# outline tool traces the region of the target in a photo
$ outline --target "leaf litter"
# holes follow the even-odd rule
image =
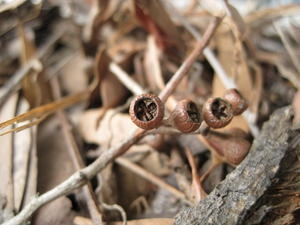
[[[12,218],[26,206],[31,199],[52,189],[79,169],[89,165],[110,148],[117,145],[127,138],[136,129],[128,113],[129,101],[138,93],[158,93],[166,87],[167,83],[193,49],[197,39],[201,39],[209,21],[215,16],[225,16],[210,44],[166,102],[166,119],[178,101],[187,98],[193,100],[200,109],[208,97],[221,97],[225,90],[232,87],[237,88],[248,101],[249,109],[241,116],[235,117],[230,125],[217,131],[225,132],[232,128],[240,128],[251,136],[250,141],[259,134],[260,128],[274,110],[287,105],[292,105],[295,112],[295,127],[299,126],[300,111],[299,104],[300,70],[299,40],[300,23],[296,16],[300,10],[299,4],[289,4],[278,6],[257,6],[256,10],[244,11],[238,1],[188,1],[184,7],[167,0],[148,1],[142,0],[112,0],[60,1],[51,0],[47,1],[5,1],[0,3],[0,93],[0,140],[1,146],[0,223]],[[34,214],[31,220],[32,224],[126,224],[138,225],[157,224],[172,224],[174,217],[182,207],[195,205],[215,188],[235,166],[223,159],[204,137],[198,134],[185,135],[174,131],[166,123],[166,129],[159,129],[135,144],[124,154],[111,163],[84,187],[48,203]],[[274,211],[277,215],[267,220],[265,224],[291,224],[297,219],[294,212],[300,207],[297,189],[292,190],[297,194],[281,195],[282,201],[286,199],[292,203],[288,209],[279,211],[285,205],[278,205]],[[291,175],[289,180],[282,183],[280,188],[289,187],[297,178]]]

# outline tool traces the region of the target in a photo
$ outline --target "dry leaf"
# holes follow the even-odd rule
[[[22,207],[23,207],[29,203],[32,199],[35,194],[36,196],[37,190],[37,184],[38,168],[37,150],[36,137],[37,131],[37,127],[33,127],[32,129],[31,127],[32,141],[32,146],[30,154],[30,162],[28,170],[28,176],[26,186],[25,188],[26,192],[24,193],[24,197]]]
[[[86,72],[86,68],[87,64],[86,60],[83,56],[82,54],[78,53],[62,68],[61,72],[62,76],[60,77],[62,82],[62,87],[69,93],[76,93],[84,91],[88,86],[88,78]]]
[[[24,95],[29,102],[31,107],[31,108],[40,105],[41,101],[41,92],[40,87],[38,81],[38,76],[40,71],[33,70],[32,69],[28,75],[27,73],[27,76],[23,78],[22,84],[22,88],[24,92]],[[36,50],[34,45],[33,40],[28,37],[28,33],[26,32],[25,31],[22,23],[20,23],[18,29],[19,27],[19,34],[22,44],[21,64],[24,66],[28,62],[36,57],[35,54]]]
[[[13,134],[14,140],[13,138],[14,156],[13,160],[14,164],[13,171],[14,171],[13,175],[14,181],[14,201],[16,210],[19,211],[21,207],[21,203],[22,203],[28,176],[28,168],[31,162],[30,157],[33,145],[34,147],[36,143],[32,143],[33,139],[32,138],[32,129],[28,129],[21,132]],[[29,107],[28,103],[24,98],[22,102],[21,100],[18,107],[18,113],[22,113],[27,111]]]
[[[23,4],[26,0],[16,0],[14,1],[2,2],[0,9],[0,13],[4,12],[4,11],[16,9],[17,7]]]
[[[10,135],[0,137],[1,148],[0,153],[0,157],[3,161],[0,165],[0,172],[1,176],[0,185],[0,197],[5,203],[3,208],[1,208],[1,212],[0,219],[2,219],[1,223],[9,218],[13,215],[14,207],[13,179],[13,173],[12,175],[13,167],[13,153],[12,138],[12,134],[8,134]],[[13,94],[7,101],[5,105],[1,108],[0,112],[0,116],[1,120],[6,120],[10,117],[14,116],[16,108],[18,96]]]
[[[135,10],[136,16],[139,21],[147,31],[149,31],[155,38],[158,46],[167,51],[174,52],[175,47],[181,55],[185,50],[185,46],[180,34],[177,28],[166,11],[162,2],[158,1],[135,0],[134,2],[135,6]]]
[[[244,21],[242,17],[236,8],[232,5],[228,3],[228,0],[226,0],[224,1],[227,8],[229,14],[232,20],[236,27],[238,34],[239,38],[243,39],[245,37],[247,29],[247,26]]]
[[[137,220],[127,221],[127,225],[171,225],[174,223],[174,219],[162,218],[158,218],[156,219],[145,219]],[[91,220],[83,217],[75,217],[74,222],[77,225],[92,225],[92,224]],[[121,225],[124,223],[122,222],[112,222],[114,223],[109,223],[109,225]]]
[[[294,109],[294,123],[297,124],[295,123],[300,123],[300,103],[299,105],[300,101],[300,93],[299,88],[295,95],[293,100],[292,105]]]
[[[105,49],[104,48],[100,48],[97,53],[95,62],[94,71],[95,76],[97,76],[99,80],[100,95],[102,100],[102,103],[103,107],[108,108],[114,107],[121,103],[124,99],[125,95],[127,94],[127,90],[121,82],[110,72],[108,68],[109,64],[111,61],[110,57],[108,56]]]
[[[285,5],[280,5],[279,7],[273,8],[268,8],[261,10],[252,12],[248,15],[247,15],[245,19],[246,23],[250,25],[253,28],[264,26],[268,23],[272,22],[277,19],[279,18],[291,16],[299,15],[299,12],[300,8],[299,4],[287,4]]]
[[[151,151],[143,158],[138,162],[140,165],[148,171],[156,175],[157,176],[165,176],[170,175],[171,172],[169,163],[169,159],[165,154],[157,152],[158,151]]]
[[[82,114],[82,115],[79,119],[79,129],[84,139],[89,143],[95,143],[106,146],[113,145],[121,142],[127,135],[135,130],[136,126],[132,122],[128,114],[119,113],[114,110],[108,110],[102,119],[98,127],[97,126],[97,121],[101,113],[102,109],[91,109],[93,110],[88,110]]]
[[[61,197],[49,203],[39,210],[34,218],[33,225],[73,225],[73,219],[76,214],[71,210],[72,206],[71,202],[68,198],[64,197]]]
[[[155,44],[153,36],[149,36],[148,39],[147,44],[147,48],[144,54],[144,69],[148,83],[148,85],[151,89],[152,90],[160,90],[164,88],[165,84],[163,77],[159,60],[160,58],[161,53]]]
[[[37,139],[38,155],[39,160],[38,165],[38,192],[43,193],[49,190],[59,184],[72,174],[75,170],[69,155],[67,151],[67,147],[64,139],[61,138],[62,136],[59,126],[59,121],[56,120],[58,119],[54,117],[49,119],[40,125]]]

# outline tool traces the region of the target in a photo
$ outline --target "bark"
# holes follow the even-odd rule
[[[261,134],[253,142],[250,152],[243,162],[220,183],[207,198],[203,200],[195,207],[183,209],[176,217],[174,225],[230,225],[253,224],[259,224],[267,212],[268,206],[264,206],[264,201],[262,201],[272,186],[278,182],[278,175],[280,175],[280,170],[287,165],[289,152],[294,148],[289,145],[292,139],[296,137],[296,132],[292,128],[292,121],[293,113],[291,107],[286,107],[276,111],[271,117],[269,121],[264,124]],[[260,219],[254,220],[257,211],[259,211]]]

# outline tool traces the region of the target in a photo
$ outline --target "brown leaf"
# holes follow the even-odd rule
[[[132,122],[129,115],[116,112],[115,110],[108,110],[100,122],[99,126],[96,126],[98,118],[101,113],[102,109],[91,109],[93,110],[88,110],[81,115],[79,119],[79,129],[83,137],[87,142],[92,143],[96,143],[105,146],[115,145],[124,139],[129,133],[134,131],[136,127]]]
[[[5,12],[3,11],[13,10],[17,8],[19,6],[23,4],[26,0],[15,0],[17,1],[7,2],[2,2],[0,9],[0,13]]]
[[[164,50],[169,51],[175,48],[181,53],[183,53],[185,49],[185,46],[180,34],[180,33],[168,14],[165,9],[165,6],[159,1],[134,0],[136,17],[144,28],[154,36],[159,47]]]
[[[143,158],[139,162],[140,165],[148,171],[156,175],[157,176],[163,176],[170,175],[171,169],[170,171],[169,158],[164,154],[160,153],[156,151],[151,151]]]
[[[38,192],[43,193],[49,190],[62,182],[71,175],[75,170],[73,166],[72,162],[67,151],[67,146],[64,139],[60,138],[63,137],[59,128],[59,121],[53,117],[40,125],[37,139],[38,155],[39,160],[38,165]]]
[[[65,197],[61,197],[49,203],[39,210],[34,218],[33,225],[42,225],[40,224],[47,225],[71,225],[73,224],[72,220],[76,214],[73,212],[71,210],[72,205],[70,200]]]
[[[94,71],[95,76],[97,76],[99,80],[100,95],[102,100],[102,103],[103,107],[108,108],[114,107],[116,106],[123,101],[124,98],[127,93],[127,90],[117,78],[110,72],[108,68],[109,64],[111,61],[110,57],[108,56],[104,48],[100,48],[97,53],[95,62]]]
[[[21,132],[13,134],[14,138],[13,140],[14,152],[14,159],[13,157],[14,165],[13,172],[14,184],[14,197],[15,207],[18,212],[20,210],[24,195],[26,186],[28,179],[28,173],[30,164],[32,163],[30,159],[31,154],[33,146],[35,146],[35,143],[33,143],[32,133],[33,129],[28,129]],[[21,113],[28,110],[29,106],[27,101],[23,98],[20,102],[17,113]],[[35,194],[36,188],[35,186],[34,194]]]
[[[12,134],[8,134],[10,135],[0,137],[1,148],[0,153],[0,157],[3,161],[0,165],[0,172],[1,176],[0,185],[0,197],[3,201],[3,205],[1,209],[0,219],[6,220],[13,215],[14,205],[13,181],[13,173],[12,175],[13,167],[13,153],[12,138]],[[1,120],[5,120],[14,115],[16,108],[18,96],[13,94],[7,101],[5,105],[1,108],[0,112],[0,116]],[[4,221],[0,221],[1,223]]]
[[[128,221],[128,225],[172,225],[174,223],[174,219],[164,218],[159,218],[155,219],[144,219]],[[112,222],[114,223],[110,223],[110,225],[122,225],[122,222]]]
[[[29,74],[27,74],[26,78],[25,76],[22,82],[22,88],[24,92],[24,95],[29,102],[31,107],[34,107],[40,105],[41,101],[41,92],[40,87],[37,81],[39,74],[40,71],[32,70],[31,70]],[[34,58],[35,58],[35,54],[36,50],[34,45],[33,40],[28,37],[28,33],[26,32],[25,31],[22,23],[20,23],[18,29],[19,27],[19,34],[21,41],[22,45],[21,64],[24,65],[30,60]]]
[[[85,90],[88,86],[88,77],[86,73],[86,67],[87,65],[86,58],[84,58],[82,54],[78,53],[62,68],[61,73],[62,75],[60,76],[62,83],[63,88],[69,93],[77,93]]]
[[[165,85],[164,82],[160,64],[160,57],[161,53],[157,47],[154,41],[153,36],[149,36],[148,39],[147,44],[147,48],[144,55],[144,65],[145,69],[144,70],[146,74],[146,78],[148,82],[148,86],[153,90],[159,90],[163,89]]]
[[[247,27],[247,26],[244,21],[242,17],[236,8],[227,1],[229,0],[226,0],[224,1],[227,8],[229,14],[235,26],[236,31],[233,31],[239,34],[238,35],[242,40],[245,35],[246,35]]]
[[[174,219],[162,218],[157,218],[155,219],[144,219],[127,221],[127,224],[130,225],[171,225],[174,223]],[[74,222],[77,225],[92,225],[92,224],[91,220],[83,217],[75,217]],[[122,222],[112,222],[114,223],[109,223],[109,225],[121,225],[124,223]]]
[[[300,123],[300,103],[299,105],[300,101],[300,91],[298,90],[294,96],[294,98],[292,104],[292,105],[294,109],[295,114],[294,115],[294,123]]]
[[[245,20],[247,24],[250,24],[252,28],[257,27],[265,26],[268,23],[272,22],[277,19],[279,18],[291,16],[300,14],[299,13],[300,8],[299,4],[289,4],[285,5],[280,5],[277,7],[271,8],[267,8],[262,10],[256,11],[251,12],[250,14],[246,16]]]

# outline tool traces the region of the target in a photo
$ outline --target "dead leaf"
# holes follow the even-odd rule
[[[72,93],[76,93],[84,91],[88,86],[88,77],[86,73],[87,62],[86,61],[82,54],[78,53],[62,68],[61,72],[62,76],[60,76],[62,83],[63,88],[69,93],[74,94]]]
[[[229,14],[235,26],[236,32],[240,39],[244,39],[247,30],[247,26],[244,21],[242,17],[236,8],[227,1],[229,0],[226,0],[224,1]]]
[[[185,51],[185,46],[180,34],[177,28],[166,11],[164,5],[159,1],[155,1],[135,0],[134,3],[136,16],[137,18],[144,28],[154,36],[159,47],[168,52],[174,52],[174,47],[179,51],[179,55]]]
[[[74,172],[74,168],[72,162],[66,149],[67,147],[65,141],[61,137],[62,135],[58,123],[57,119],[53,117],[41,124],[38,129],[39,129],[37,140],[38,154],[39,161],[38,164],[38,192],[43,193],[48,190],[49,190],[62,182]]]
[[[83,32],[83,39],[87,44],[90,48],[96,48],[98,40],[98,33],[101,29],[102,25],[110,19],[116,12],[120,5],[122,1],[118,0],[114,0],[108,1],[104,0],[100,0],[98,1],[94,1],[92,2],[92,6],[90,10],[88,21]],[[94,51],[97,49],[89,49]]]
[[[12,10],[23,4],[26,0],[15,0],[17,1],[7,2],[3,2],[1,5],[0,9],[0,13],[4,12],[5,11]]]
[[[170,175],[171,172],[169,162],[169,158],[165,154],[157,152],[158,151],[150,151],[146,156],[141,159],[138,163],[144,168],[148,171],[156,175],[157,176],[165,176]]]
[[[128,114],[119,113],[114,110],[108,110],[102,119],[98,127],[96,126],[98,118],[102,110],[103,109],[91,109],[93,110],[88,110],[84,113],[82,115],[79,119],[79,129],[84,139],[89,143],[95,143],[106,146],[113,145],[123,140],[129,133],[135,131],[136,127],[132,122]]]
[[[171,225],[174,223],[174,219],[162,218],[157,218],[155,219],[144,219],[127,221],[127,224],[130,225]],[[75,217],[74,222],[77,225],[92,225],[92,224],[91,220],[83,217]],[[109,223],[109,225],[121,225],[124,223],[122,222],[112,222],[114,223]]]
[[[37,82],[40,71],[32,70],[31,70],[29,74],[25,77],[23,79],[22,84],[22,88],[24,92],[24,95],[29,102],[31,107],[35,107],[41,104],[41,92],[40,87],[38,82]],[[32,39],[30,39],[27,32],[26,33],[22,23],[20,23],[18,27],[20,39],[21,39],[22,46],[21,59],[21,64],[24,65],[34,58],[36,58],[35,54],[36,50]]]
[[[292,105],[294,109],[295,114],[294,115],[294,124],[300,123],[300,103],[299,105],[300,99],[300,91],[298,88],[298,90],[294,96],[294,98],[292,104]]]
[[[24,195],[23,203],[22,207],[23,207],[29,203],[32,199],[35,194],[36,196],[37,191],[38,173],[37,164],[38,166],[37,150],[36,137],[37,131],[37,127],[34,127],[29,130],[31,130],[32,140],[32,145],[30,155],[30,162],[28,170],[28,174],[27,181],[25,189],[26,191]]]
[[[148,39],[147,44],[147,48],[145,52],[144,59],[144,65],[145,69],[144,70],[146,74],[146,78],[148,82],[148,86],[153,90],[160,90],[164,88],[165,84],[162,73],[160,64],[160,60],[159,60],[161,53],[157,47],[155,42],[153,36],[149,36]]]
[[[95,76],[97,76],[99,80],[99,84],[100,94],[102,101],[102,103],[103,107],[108,108],[114,107],[116,106],[123,101],[126,94],[127,94],[127,90],[121,82],[109,71],[108,67],[111,60],[109,56],[107,54],[105,49],[104,48],[100,48],[97,53],[95,62],[94,71]]]
[[[30,159],[32,148],[36,143],[32,143],[33,139],[32,138],[32,129],[28,129],[18,133],[13,134],[13,138],[14,156],[13,160],[14,164],[13,171],[14,171],[13,175],[14,181],[14,197],[15,207],[18,212],[20,210],[24,195],[27,181],[30,162]],[[28,102],[24,99],[20,101],[18,109],[18,113],[26,112],[29,108]]]
[[[64,197],[61,197],[49,203],[39,210],[34,218],[33,223],[33,225],[42,225],[40,224],[47,225],[72,225],[73,223],[72,221],[76,214],[71,210],[72,206],[71,202],[68,198]]]
[[[262,10],[256,11],[251,12],[250,14],[246,16],[245,20],[247,24],[248,24],[253,28],[257,28],[263,26],[264,26],[268,23],[272,22],[277,19],[279,18],[291,16],[299,14],[299,10],[300,8],[299,4],[288,4],[284,5],[281,5],[277,7],[271,8],[267,8]]]
[[[12,138],[12,134],[8,134],[10,135],[0,137],[1,148],[0,153],[0,157],[3,161],[0,165],[0,172],[1,176],[0,187],[0,197],[3,201],[1,202],[4,203],[1,212],[0,219],[6,220],[12,216],[13,216],[14,206],[13,178],[13,173],[12,175],[13,167],[13,153]],[[17,94],[10,97],[0,111],[0,116],[1,120],[5,120],[14,115],[16,108],[18,96]],[[1,223],[4,221],[0,221]]]

